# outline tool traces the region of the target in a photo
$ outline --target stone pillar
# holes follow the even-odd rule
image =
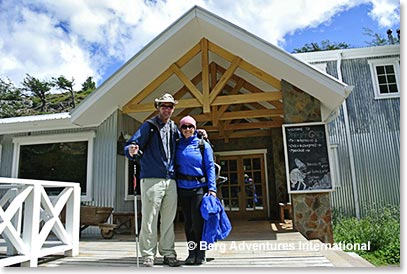
[[[308,239],[318,239],[325,243],[333,243],[333,234],[331,220],[331,209],[329,193],[323,192],[319,193],[299,193],[291,194],[291,200],[293,208],[293,225],[295,229],[301,233]],[[287,124],[294,123],[321,122],[321,117],[320,104],[319,100],[313,97],[287,82],[282,80],[283,105],[284,111],[284,122]]]

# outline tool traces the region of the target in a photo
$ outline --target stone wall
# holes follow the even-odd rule
[[[293,225],[295,229],[301,233],[308,239],[318,239],[325,243],[333,243],[333,236],[331,220],[331,210],[329,193],[299,193],[291,194],[291,200],[293,208]],[[312,97],[298,88],[283,80],[282,81],[282,87],[284,110],[284,120],[285,124],[296,123],[317,122],[321,121],[320,103],[317,99]]]

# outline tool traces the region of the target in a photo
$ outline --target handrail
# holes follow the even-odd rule
[[[0,259],[0,267],[13,265],[21,263],[22,266],[37,267],[39,258],[57,253],[64,252],[66,256],[77,256],[79,252],[80,210],[80,185],[77,183],[11,178],[0,177],[0,234],[3,239],[0,238],[0,252],[3,243],[5,243],[6,251],[6,257]],[[50,187],[54,188],[57,187],[62,189],[58,196],[54,197],[48,196],[46,189]],[[65,219],[61,221],[60,214],[65,209]]]

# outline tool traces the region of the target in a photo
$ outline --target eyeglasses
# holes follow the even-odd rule
[[[166,105],[162,104],[158,107],[169,109],[173,109],[175,107],[172,105]]]
[[[182,124],[181,129],[185,130],[186,129],[190,129],[194,128],[194,126],[190,124],[191,125],[183,125]]]

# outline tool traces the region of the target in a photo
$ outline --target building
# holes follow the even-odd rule
[[[215,15],[198,7],[194,7],[148,44],[70,113],[0,119],[0,177],[34,178],[77,181],[81,183],[82,203],[98,206],[112,206],[116,212],[132,212],[134,197],[132,187],[133,166],[122,154],[122,142],[136,130],[143,121],[156,113],[152,101],[165,91],[171,92],[179,102],[173,116],[175,122],[188,113],[195,117],[199,127],[206,129],[215,147],[218,162],[222,164],[222,171],[229,179],[221,189],[231,220],[279,219],[279,202],[291,201],[294,209],[294,226],[310,239],[317,238],[325,242],[332,242],[331,205],[337,206],[346,205],[349,212],[353,212],[356,205],[350,176],[357,177],[356,173],[349,175],[349,164],[340,162],[342,156],[352,151],[337,139],[348,137],[342,129],[335,133],[334,129],[346,123],[335,121],[345,116],[341,108],[354,87],[346,84],[348,74],[336,69],[337,61],[343,69],[347,63],[346,51],[342,52],[342,59],[313,59],[312,54],[295,57]],[[306,123],[310,122],[329,123],[331,143],[336,145],[335,162],[339,191],[314,191],[288,195],[284,153],[283,124]],[[315,64],[326,64],[326,74],[305,62]],[[252,180],[252,188],[248,188],[244,181],[248,175]],[[394,127],[394,136],[398,142],[399,122]],[[354,169],[358,169],[358,159],[354,158]],[[358,195],[364,193],[358,185]],[[350,124],[359,122],[357,117]],[[364,198],[357,196],[359,203]],[[313,221],[306,217],[313,215]],[[97,232],[89,228],[89,233]],[[353,147],[354,156],[358,155]]]
[[[369,208],[375,209],[388,205],[394,205],[399,206],[400,202],[400,92],[401,88],[400,67],[400,45],[383,46],[298,54],[294,55],[340,80],[354,87],[353,91],[341,107],[338,117],[329,124],[330,142],[336,168],[336,183],[335,192],[331,194],[333,207],[347,215],[361,217],[365,216]]]

